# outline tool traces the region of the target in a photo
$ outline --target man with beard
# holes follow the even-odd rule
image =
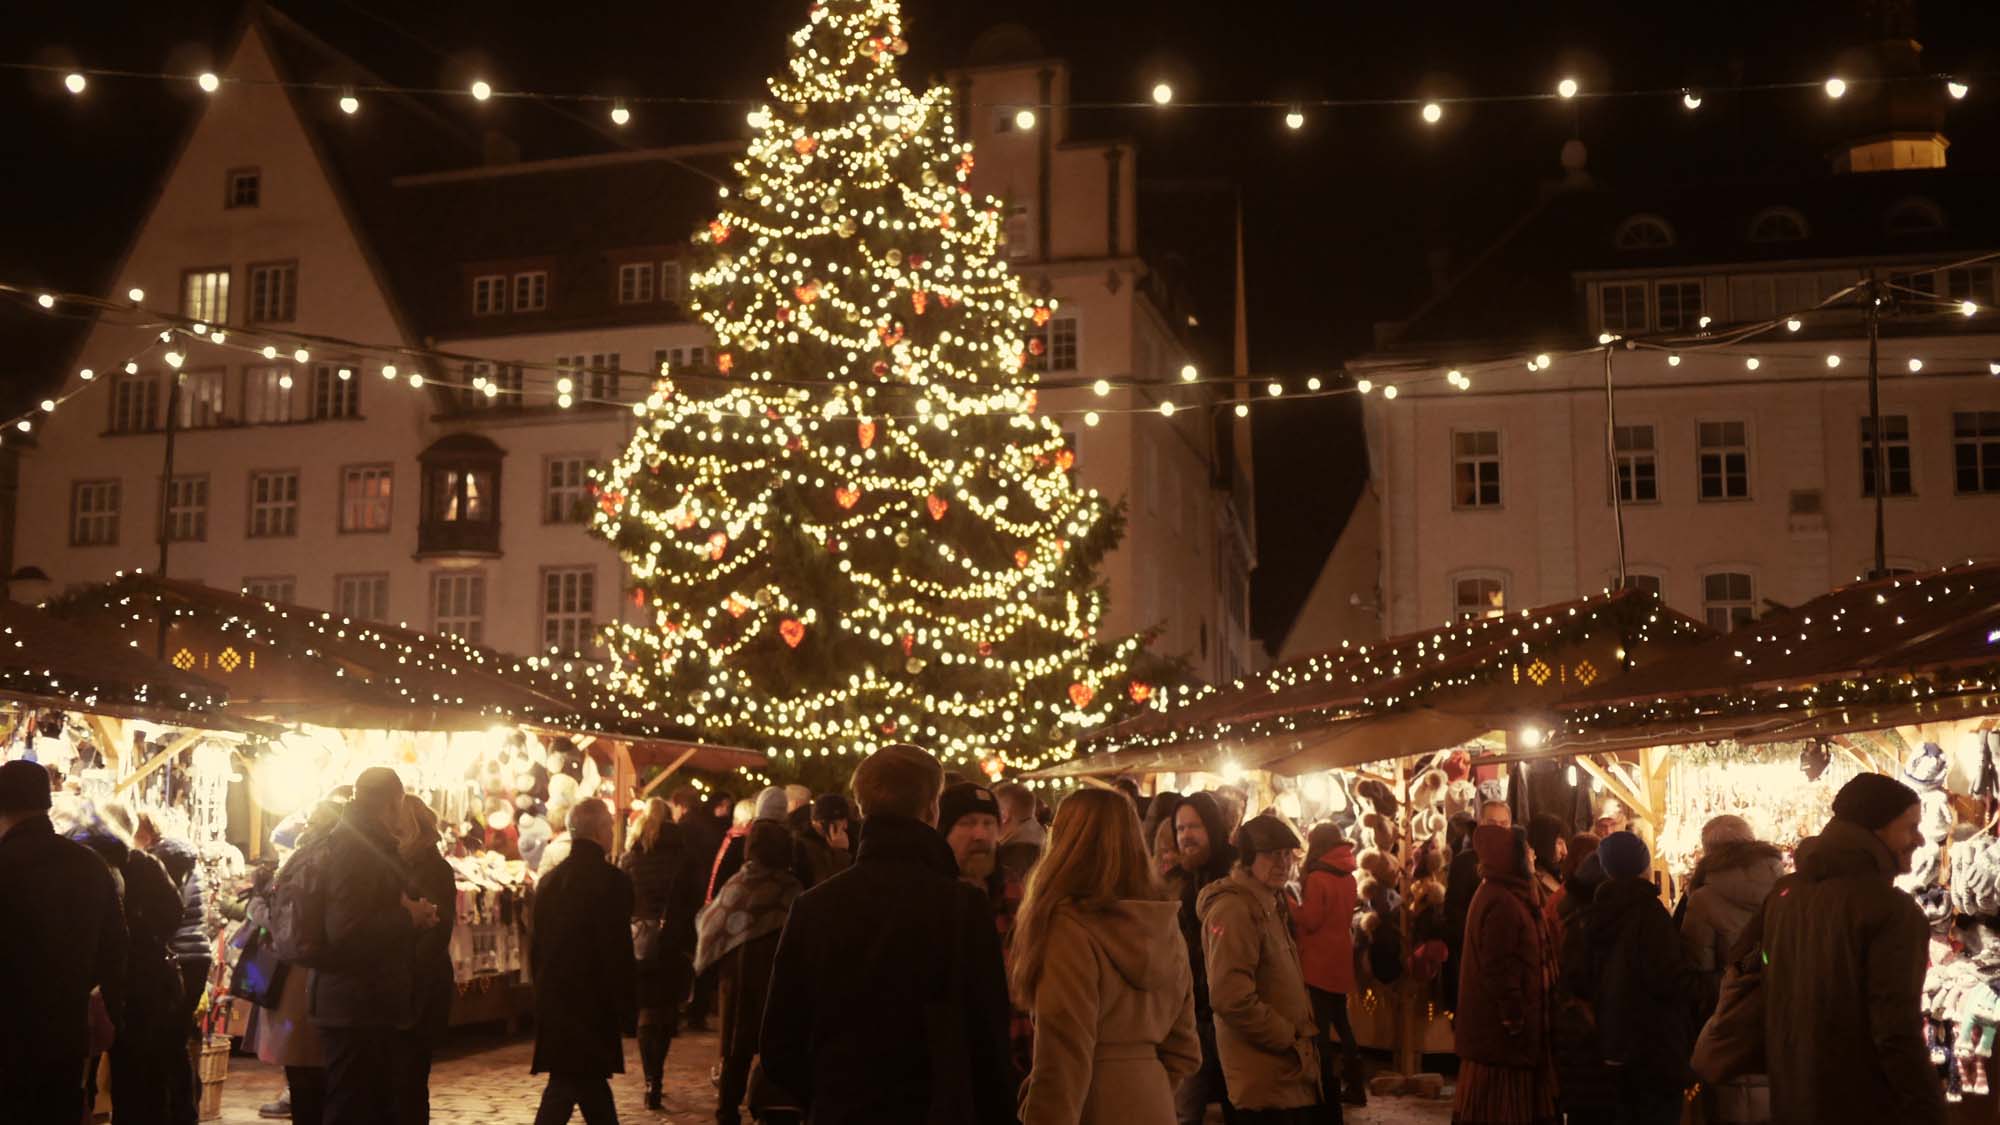
[[[1180,922],[1192,970],[1197,1035],[1202,1045],[1202,1067],[1183,1081],[1175,1094],[1178,1125],[1201,1125],[1209,1103],[1219,1101],[1223,1105],[1225,1121],[1235,1121],[1216,1049],[1215,1028],[1205,963],[1202,930],[1195,904],[1202,889],[1215,880],[1228,878],[1237,854],[1227,842],[1229,832],[1222,808],[1214,794],[1204,791],[1183,798],[1174,811],[1175,839],[1182,869]]]
[[[945,787],[939,797],[939,826],[958,864],[960,880],[983,892],[992,907],[995,925],[1002,943],[1003,967],[1007,967],[1011,946],[1008,940],[1025,885],[1025,877],[1000,865],[998,856],[1003,809],[994,791],[976,783],[962,782]],[[1024,1079],[1032,1063],[1032,1019],[1026,1012],[1010,1006],[1010,1054],[1017,1082]]]

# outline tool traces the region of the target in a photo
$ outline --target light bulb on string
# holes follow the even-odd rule
[[[1180,376],[1183,382],[1195,382],[1199,377],[1199,373],[1197,367],[1191,363],[1183,365],[1180,371]]]
[[[1272,397],[1278,397],[1282,395],[1284,390],[1282,383],[1275,381],[1268,383],[1266,389],[1268,394]]]
[[[1791,332],[1799,332],[1804,325],[1800,319],[1794,317],[1788,318],[1785,324],[1786,329]]]
[[[1384,385],[1383,392],[1383,398],[1393,400],[1399,395],[1399,389],[1395,384]]]
[[[1677,353],[1668,353],[1666,360],[1667,364],[1671,367],[1678,367],[1682,361],[1682,357]]]
[[[470,92],[475,100],[483,102],[489,99],[493,92],[490,84],[483,80],[475,80],[470,87]]]
[[[397,367],[392,364],[384,364],[381,370],[381,374],[385,380],[394,380],[397,376]]]
[[[1963,300],[1959,306],[1959,310],[1962,315],[1969,317],[1973,316],[1979,311],[1979,307],[1974,301],[1968,300]]]
[[[1100,397],[1108,396],[1111,390],[1111,386],[1108,380],[1100,378],[1093,383],[1092,389],[1094,394]]]
[[[1357,391],[1364,396],[1368,394],[1373,390],[1374,386],[1372,381],[1364,378],[1357,381],[1356,386]]]
[[[1037,116],[1033,109],[1024,107],[1018,110],[1014,117],[1014,123],[1017,130],[1025,132],[1034,130],[1037,123]]]
[[[609,115],[613,124],[621,127],[627,125],[631,118],[630,110],[620,101],[614,104]]]
[[[308,350],[304,348],[298,348],[293,353],[293,359],[297,362],[302,364],[308,362],[310,358],[310,354]]]
[[[1234,413],[1237,418],[1248,418],[1250,409],[1247,403],[1239,402],[1234,407]]]
[[[198,86],[206,93],[214,93],[219,89],[220,83],[218,76],[211,72],[203,72],[196,79]]]
[[[37,304],[42,308],[46,310],[53,308],[56,302],[54,297],[48,293],[39,294],[36,300]]]
[[[1442,106],[1436,102],[1429,102],[1422,107],[1421,114],[1423,121],[1428,124],[1437,124],[1443,116]]]
[[[360,107],[360,101],[350,89],[342,92],[337,104],[343,113],[351,116],[357,113]]]
[[[1307,379],[1306,386],[1309,392],[1316,392],[1322,389],[1322,380],[1317,376],[1312,376]]]
[[[1955,79],[1947,79],[1946,88],[1948,95],[1955,100],[1963,100],[1969,92],[1969,84]]]
[[[1832,99],[1838,99],[1844,96],[1847,86],[1844,80],[1838,77],[1833,77],[1826,80],[1823,88],[1827,96]]]
[[[64,82],[65,88],[72,94],[80,94],[84,92],[88,84],[86,77],[82,73],[72,72],[65,77]]]
[[[1752,356],[1746,358],[1745,363],[1746,368],[1753,371],[1758,369],[1761,365],[1760,357]]]
[[[1989,375],[2000,376],[2000,360],[1988,363]]]
[[[1564,78],[1558,83],[1557,90],[1558,96],[1564,99],[1571,99],[1575,97],[1579,89],[1578,83],[1572,78]]]
[[[1837,354],[1828,354],[1825,358],[1825,365],[1830,369],[1839,367],[1841,362],[1841,357]]]
[[[1172,101],[1174,94],[1172,87],[1167,82],[1159,82],[1152,88],[1151,96],[1156,105],[1165,106]]]
[[[1285,123],[1288,128],[1294,131],[1302,129],[1305,123],[1305,116],[1302,110],[1295,106],[1288,111],[1285,118]]]
[[[1683,89],[1681,101],[1684,107],[1690,111],[1699,109],[1703,102],[1702,94],[1696,89]]]
[[[1159,405],[1158,409],[1160,414],[1165,417],[1172,417],[1177,409],[1175,403],[1171,400],[1163,400]]]
[[[1100,420],[1100,415],[1095,411],[1087,411],[1083,417],[1084,424],[1089,427],[1094,427],[1098,425]]]
[[[1539,353],[1535,358],[1534,365],[1537,369],[1546,370],[1550,368],[1552,364],[1552,359],[1547,353]]]
[[[144,300],[145,294],[143,290],[137,287],[134,287],[128,290],[127,297],[132,303],[137,304]]]
[[[1923,362],[1920,358],[1912,357],[1907,362],[1907,368],[1913,374],[1921,371],[1923,367]]]
[[[79,371],[79,377],[82,381],[87,382],[94,380],[95,376],[94,370],[90,368],[84,368]]]

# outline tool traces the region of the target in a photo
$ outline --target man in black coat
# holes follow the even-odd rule
[[[21,1125],[74,1125],[83,1117],[85,1068],[89,1050],[89,997],[93,988],[100,988],[114,1022],[119,1020],[127,941],[114,879],[104,863],[88,849],[56,835],[47,813],[51,805],[49,773],[34,762],[12,761],[0,766],[0,920],[0,1024],[0,1115]]]
[[[206,930],[204,886],[198,853],[187,841],[164,834],[151,813],[142,811],[134,817],[130,830],[134,845],[158,859],[181,896],[181,918],[170,945],[182,978],[181,1003],[175,1021],[190,1040],[199,1037],[194,1017],[205,991],[212,966],[212,955]],[[197,1119],[198,1077],[190,1058],[189,1065],[169,1068],[169,1097],[174,1125],[194,1125]]]
[[[1470,833],[1468,828],[1465,847],[1452,858],[1448,871],[1445,907],[1445,940],[1448,953],[1445,972],[1447,1008],[1455,1009],[1463,941],[1472,899],[1481,881],[1478,871],[1478,856],[1469,845]],[[1512,827],[1512,807],[1506,801],[1486,800],[1480,807],[1477,823]]]
[[[765,1076],[805,1107],[809,1125],[926,1125],[942,1121],[992,1123],[1016,1121],[1008,1047],[1009,1004],[997,932],[984,893],[960,881],[951,850],[935,829],[943,771],[933,757],[915,746],[891,745],[868,757],[856,770],[851,783],[863,817],[857,861],[796,900],[781,936],[772,972],[760,1043]]]
[[[693,918],[741,863],[740,837],[734,842],[738,847],[734,862],[725,871],[718,868],[719,854],[724,850],[725,824],[714,816],[691,785],[678,786],[669,799],[669,806],[685,846],[682,872],[677,882],[677,907],[672,930],[666,935],[672,948],[685,952],[691,961],[695,943]],[[687,1030],[708,1031],[708,1016],[715,1008],[717,976],[713,970],[693,980],[687,1006]]]
[[[1221,1102],[1226,1120],[1234,1120],[1234,1109],[1229,1100],[1216,1045],[1213,1015],[1206,972],[1202,925],[1196,912],[1197,895],[1211,882],[1228,877],[1238,855],[1228,842],[1229,828],[1220,802],[1213,793],[1202,791],[1185,796],[1174,810],[1175,838],[1181,861],[1179,922],[1187,948],[1192,975],[1197,1035],[1202,1047],[1203,1062],[1199,1070],[1182,1081],[1175,1094],[1177,1119],[1180,1125],[1197,1125],[1205,1119],[1208,1103]]]
[[[401,822],[404,793],[400,778],[389,768],[364,769],[354,784],[353,797],[333,831],[327,860],[324,917],[326,946],[323,964],[312,973],[308,1016],[321,1036],[327,1071],[323,1121],[328,1125],[376,1125],[393,1119],[398,1033],[413,1027],[412,951],[418,931],[438,923],[438,906],[405,895],[406,876],[399,859],[395,832]]]
[[[614,839],[613,815],[603,801],[594,798],[578,801],[567,821],[573,842],[570,856],[539,882],[533,909],[530,955],[535,981],[536,1040],[531,1073],[550,1075],[533,1125],[563,1125],[579,1107],[588,1125],[615,1125],[617,1118],[608,1078],[624,1070],[623,1034],[637,1023],[636,974],[630,924],[635,899],[631,879],[608,860]]]

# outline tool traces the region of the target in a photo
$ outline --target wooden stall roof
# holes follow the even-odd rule
[[[1854,583],[1795,606],[1781,609],[1616,681],[1593,686],[1564,700],[1557,746],[1574,752],[1729,739],[1742,742],[1787,740],[2000,713],[2000,563],[1983,563]]]
[[[703,744],[691,732],[601,685],[602,667],[580,657],[514,658],[450,637],[344,618],[330,612],[256,598],[184,581],[132,575],[65,596],[49,606],[54,615],[151,650],[157,640],[159,614],[169,622],[164,655],[173,668],[214,678],[228,689],[231,711],[277,722],[306,722],[333,727],[405,730],[475,730],[512,722],[556,733],[628,741],[649,754],[679,753],[692,745],[718,768],[763,764],[762,752]]]
[[[80,628],[33,607],[0,600],[0,696],[29,704],[200,729],[242,731],[246,726],[226,711],[227,692],[220,684],[154,659],[149,649],[137,649],[102,631]]]
[[[1295,661],[1223,689],[1207,688],[1100,732],[1085,742],[1078,757],[1031,773],[1030,777],[1055,778],[1210,768],[1224,761],[1286,774],[1360,764],[1457,745],[1483,734],[1539,718],[1551,723],[1555,702],[1714,635],[1706,627],[1664,607],[1653,594],[1624,590],[1393,637],[1365,647],[1335,650]]]

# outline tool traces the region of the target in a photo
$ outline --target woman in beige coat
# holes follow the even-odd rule
[[[1056,811],[1048,852],[1032,872],[1012,932],[1012,985],[1017,1004],[1033,1014],[1033,1068],[1023,1088],[1020,1114],[1023,1125],[1173,1121],[1175,1086],[1202,1063],[1195,1030],[1191,974],[1177,919],[1178,903],[1164,898],[1141,839],[1140,826],[1126,797],[1114,791],[1084,789],[1064,800]]]

